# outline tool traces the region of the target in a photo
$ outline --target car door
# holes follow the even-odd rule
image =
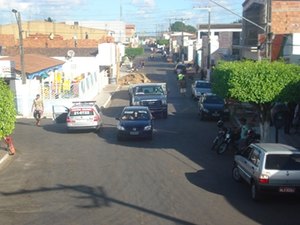
[[[69,112],[69,108],[65,107],[67,106],[59,105],[53,105],[52,108],[52,119],[57,123],[66,123],[66,119]]]
[[[241,154],[237,156],[237,161],[236,159],[239,168],[240,174],[243,178],[245,181],[250,182],[251,176],[249,172],[249,166],[250,162],[249,159],[251,154],[253,150],[253,148],[252,146],[248,146]]]
[[[253,178],[256,180],[258,180],[260,173],[259,169],[261,162],[261,153],[259,149],[253,148],[253,149],[249,155],[249,157],[246,164],[245,165],[245,174],[248,182],[250,183],[252,178]]]

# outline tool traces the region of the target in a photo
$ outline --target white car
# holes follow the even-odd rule
[[[67,127],[68,132],[69,131],[78,130],[90,130],[99,131],[103,124],[103,122],[102,118],[103,118],[101,110],[95,101],[75,101],[77,102],[73,102],[73,106],[69,108],[65,107],[63,112],[60,113],[56,111],[54,105],[53,108],[53,118],[54,118],[56,122],[65,122]]]
[[[195,80],[192,85],[191,87],[192,97],[196,99],[199,99],[200,96],[207,93],[212,93],[211,84],[209,81],[203,80]]]

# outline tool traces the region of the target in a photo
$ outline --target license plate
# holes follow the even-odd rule
[[[131,130],[130,135],[138,135],[140,133],[137,131],[132,131]]]
[[[288,193],[294,193],[295,192],[295,188],[291,187],[280,187],[279,190],[279,192]]]

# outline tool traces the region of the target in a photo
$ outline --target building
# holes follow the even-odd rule
[[[281,49],[283,44],[280,40],[282,35],[288,35],[296,33],[300,33],[300,1],[294,0],[246,0],[243,4],[243,16],[253,22],[253,24],[243,19],[243,31],[241,41],[241,58],[253,59],[256,60],[267,57],[272,58],[274,61],[280,54],[278,49]]]
[[[203,24],[198,26],[198,31],[196,48],[197,54],[197,62],[199,67],[205,70],[208,70],[220,60],[235,60],[239,58],[239,48],[240,38],[242,31],[242,24],[238,23],[234,23],[230,24]]]

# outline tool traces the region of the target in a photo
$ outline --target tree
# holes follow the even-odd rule
[[[190,25],[186,25],[182,22],[178,21],[174,23],[171,26],[171,31],[176,32],[181,32],[196,33],[197,29],[196,31],[196,28]]]
[[[142,55],[144,53],[144,49],[142,48],[131,48],[129,47],[125,49],[125,55],[132,60],[137,56]]]
[[[49,18],[45,19],[45,22],[54,22],[54,21],[51,17],[47,17]]]
[[[1,79],[0,80],[0,100],[1,98],[0,105],[0,140],[5,137],[11,134],[12,134],[13,131],[15,127],[16,115],[16,111],[14,102],[14,98],[13,94],[6,83]]]
[[[267,141],[269,132],[268,133],[271,117],[270,111],[274,102],[296,102],[300,100],[300,94],[299,90],[300,86],[300,69],[299,65],[287,64],[281,61],[274,62],[264,61],[259,62],[253,61],[237,61],[233,62],[220,62],[214,70],[212,77],[213,92],[225,98],[228,98],[236,100],[240,102],[246,102],[252,104],[257,108],[259,115],[262,140]]]
[[[169,46],[169,40],[165,39],[159,39],[158,41],[157,39],[157,44],[162,45]]]

